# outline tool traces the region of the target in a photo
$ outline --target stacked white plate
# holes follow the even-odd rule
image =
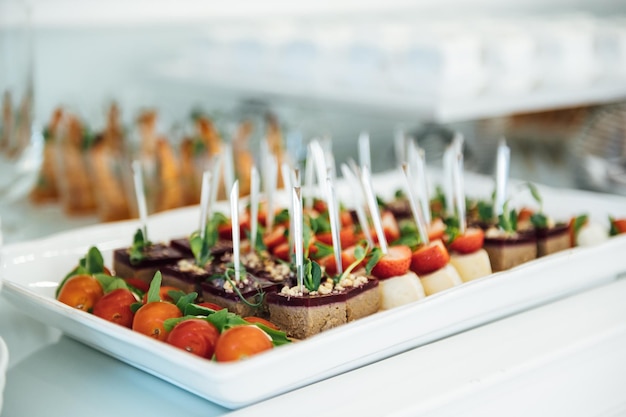
[[[0,337],[0,412],[1,414],[3,399],[3,394],[6,378],[6,371],[8,363],[8,359],[9,355],[8,353],[8,349],[2,337]]]

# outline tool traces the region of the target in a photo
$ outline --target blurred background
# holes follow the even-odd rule
[[[511,176],[550,185],[626,194],[626,13],[626,2],[614,0],[499,1],[495,0],[385,1],[338,0],[322,4],[282,1],[156,1],[0,0],[0,24],[3,29],[0,74],[3,97],[3,133],[23,157],[3,153],[3,175],[12,186],[3,186],[4,206],[10,203],[38,214],[57,212],[52,199],[34,199],[25,192],[40,182],[56,111],[61,108],[80,120],[80,128],[96,136],[110,127],[113,113],[122,138],[135,146],[119,148],[106,166],[121,179],[123,167],[111,167],[114,160],[137,151],[146,135],[137,119],[152,110],[151,132],[167,138],[178,158],[184,138],[196,135],[197,116],[201,114],[211,121],[222,142],[237,147],[238,125],[250,121],[244,143],[260,165],[258,147],[275,121],[284,154],[294,162],[303,160],[308,140],[326,137],[338,162],[357,157],[357,139],[363,130],[370,134],[373,172],[395,169],[402,154],[400,132],[414,139],[425,151],[428,165],[440,166],[442,153],[456,130],[465,136],[465,169],[492,176],[496,145],[504,137],[512,150]],[[64,208],[62,216],[86,222],[107,218],[93,211]],[[20,123],[35,126],[28,147],[17,133]],[[55,141],[70,142],[71,123],[65,119]],[[52,165],[69,166],[71,161],[56,152]],[[80,140],[83,149],[98,142],[85,133]],[[4,172],[22,172],[23,185]]]

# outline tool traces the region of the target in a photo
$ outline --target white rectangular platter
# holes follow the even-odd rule
[[[325,332],[304,341],[281,347],[241,362],[225,364],[211,362],[57,302],[53,295],[58,283],[90,246],[95,245],[102,251],[107,265],[111,264],[112,249],[129,246],[138,222],[130,221],[83,228],[38,240],[7,246],[3,255],[4,297],[27,314],[94,348],[209,400],[229,408],[238,408],[353,369],[552,300],[613,280],[626,269],[626,236],[616,237],[594,246],[570,250],[534,261],[513,269],[470,282],[411,304],[365,318]],[[626,216],[626,198],[541,187],[546,210],[564,219],[573,214],[589,213],[593,222],[606,223],[607,215]],[[196,206],[151,216],[149,223],[151,241],[156,241],[185,236],[197,227],[199,211]],[[484,190],[476,195],[489,194],[491,182],[483,177],[468,177],[467,189]],[[375,186],[390,192],[398,183],[397,174],[377,176]]]

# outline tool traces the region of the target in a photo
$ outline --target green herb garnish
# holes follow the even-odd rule
[[[371,251],[369,259],[366,265],[366,274],[371,276],[371,272],[378,262],[383,256],[384,255],[382,251],[379,247],[376,247]]]
[[[203,238],[201,235],[200,231],[194,231],[189,238],[190,247],[197,265],[204,268],[212,259],[211,249],[214,247],[218,240],[219,235],[218,232],[218,225],[215,217],[207,222],[205,228]]]
[[[367,243],[364,244],[360,243],[355,246],[354,252],[355,260],[345,269],[341,275],[335,278],[335,282],[339,282],[349,276],[352,271],[363,262],[368,255],[369,249],[369,244]],[[375,262],[372,266],[373,269]]]
[[[309,259],[306,259],[303,266],[303,283],[306,288],[310,291],[317,291],[321,283],[322,273],[320,265],[316,262]]]
[[[140,227],[136,232],[133,239],[133,243],[129,250],[130,262],[133,266],[139,263],[146,257],[145,254],[146,249],[152,244],[148,241],[141,228]]]
[[[508,205],[508,200],[503,207],[503,213],[498,216],[498,223],[499,227],[507,233],[512,234],[517,231],[517,212],[513,209],[509,210]]]

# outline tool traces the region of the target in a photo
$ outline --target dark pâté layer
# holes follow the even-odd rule
[[[167,265],[174,264],[185,257],[183,254],[177,250],[164,244],[159,244],[150,245],[142,251],[143,258],[135,262],[131,262],[130,252],[128,248],[123,248],[115,250],[113,256],[113,268],[116,275],[123,278],[129,278],[134,277],[149,283],[156,272]]]

